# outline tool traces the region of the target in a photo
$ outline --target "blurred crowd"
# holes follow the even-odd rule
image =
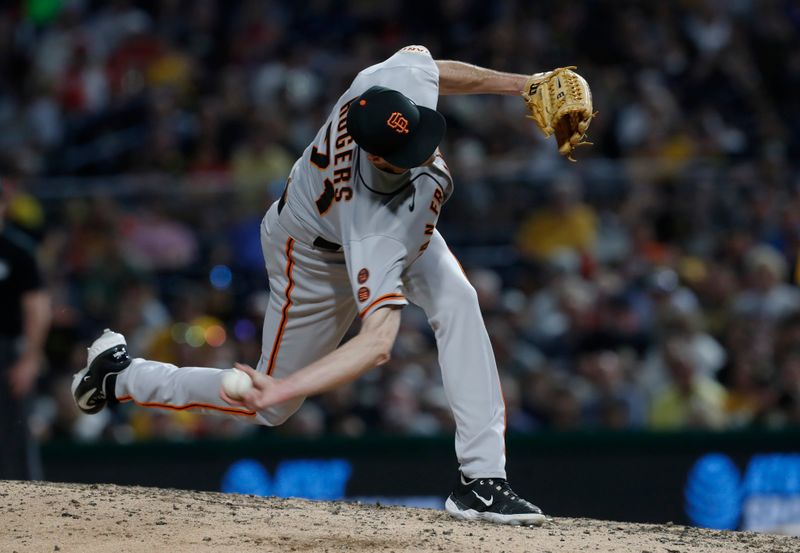
[[[0,7],[0,168],[11,197],[8,218],[39,242],[39,253],[53,301],[53,323],[32,424],[39,438],[179,439],[256,432],[255,428],[223,418],[122,406],[93,417],[80,416],[71,401],[69,377],[85,363],[85,347],[107,326],[125,334],[132,354],[190,366],[230,367],[234,361],[257,363],[267,290],[257,226],[268,205],[279,196],[290,167],[356,73],[408,44],[425,44],[439,59],[454,59],[525,74],[575,64],[591,85],[598,115],[588,132],[595,146],[578,151],[578,164],[567,164],[524,116],[523,103],[516,97],[444,97],[439,104],[449,123],[443,150],[456,179],[456,192],[443,211],[440,228],[476,286],[499,366],[510,432],[586,429],[777,428],[800,424],[800,171],[800,4],[787,0],[559,1],[271,1],[155,0],[149,1],[27,0]],[[433,337],[421,310],[408,307],[391,362],[347,387],[311,400],[277,432],[312,436],[327,432],[355,436],[374,431],[426,435],[454,430],[442,385]]]

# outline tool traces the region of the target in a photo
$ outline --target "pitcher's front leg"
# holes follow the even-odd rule
[[[427,251],[408,269],[404,282],[409,299],[424,310],[435,335],[445,392],[456,422],[456,454],[464,474],[469,477],[490,477],[505,478],[505,408],[496,364],[489,337],[484,324],[476,293],[439,232],[435,231]]]

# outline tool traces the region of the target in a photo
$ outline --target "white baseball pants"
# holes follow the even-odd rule
[[[505,411],[495,360],[479,308],[476,294],[439,232],[435,231],[428,249],[405,272],[403,280],[406,297],[424,310],[435,333],[445,392],[456,421],[455,450],[465,477],[505,477]],[[257,370],[278,378],[285,377],[334,350],[339,344],[357,313],[342,253],[323,251],[295,240],[280,224],[275,203],[262,221],[261,240],[270,282],[270,299],[263,326],[262,351]],[[302,405],[302,397],[256,413],[228,405],[218,397],[223,371],[215,368],[183,367],[137,358],[117,377],[115,393],[119,402],[133,401],[139,405],[177,410],[194,409],[249,418],[255,423],[271,426],[280,425]]]

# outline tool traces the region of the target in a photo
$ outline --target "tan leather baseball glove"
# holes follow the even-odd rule
[[[592,119],[597,114],[593,112],[591,91],[585,79],[573,71],[574,67],[565,67],[556,69],[548,73],[535,75],[529,78],[521,94],[529,112],[528,117],[534,120],[546,137],[555,134],[560,154],[566,156],[571,161],[577,161],[571,156],[577,146],[593,144],[585,140],[587,130]]]

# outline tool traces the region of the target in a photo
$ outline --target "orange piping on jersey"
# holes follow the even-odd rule
[[[285,290],[286,300],[282,309],[281,319],[272,348],[267,369],[267,375],[271,375],[273,371],[283,335],[288,318],[288,312],[292,302],[290,294],[294,286],[294,282],[292,276],[292,272],[294,264],[294,260],[292,256],[292,251],[294,243],[294,239],[290,237],[287,241],[286,249],[287,263],[286,274],[288,279],[288,283]]]
[[[462,266],[457,258],[453,252],[448,247],[448,251],[450,252],[460,269],[462,273],[467,280],[469,280]]]
[[[405,296],[399,293],[390,293],[382,296],[376,299],[360,312],[359,317],[363,318],[370,309],[378,304],[382,303],[386,301],[395,300],[400,299],[405,300]]]
[[[230,414],[245,416],[253,416],[257,414],[255,412],[223,407],[209,404],[199,403],[196,402],[180,406],[176,406],[172,405],[153,402],[139,402],[133,399],[132,396],[125,396],[117,399],[120,403],[132,401],[137,405],[145,407],[151,407],[177,411],[181,411],[198,408],[207,409],[224,412]]]

